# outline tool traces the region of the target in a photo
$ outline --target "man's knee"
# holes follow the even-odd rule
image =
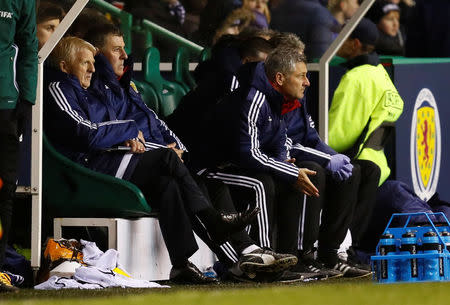
[[[361,168],[361,172],[363,177],[373,179],[378,181],[380,177],[381,173],[381,171],[380,167],[373,162],[368,160],[355,160],[354,163],[359,165]]]
[[[307,168],[311,170],[315,171],[318,173],[324,173],[326,172],[323,166],[322,166],[316,162],[312,161],[296,161],[296,165],[299,167],[303,168]]]
[[[296,164],[299,168],[306,168],[312,170],[316,172],[316,174],[314,175],[309,176],[309,178],[316,187],[320,188],[324,186],[325,186],[325,184],[327,172],[325,168],[319,164],[313,161],[297,161]]]

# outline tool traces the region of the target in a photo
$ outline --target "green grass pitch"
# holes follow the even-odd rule
[[[270,304],[279,305],[299,304],[304,305],[351,305],[355,304],[394,305],[406,305],[410,304],[433,305],[450,304],[450,284],[444,282],[383,285],[374,283],[368,280],[359,281],[339,280],[341,281],[318,282],[303,284],[270,284],[222,284],[214,287],[174,286],[169,289],[109,289],[93,291],[79,290],[37,291],[29,289],[23,289],[17,293],[0,294],[0,304],[22,304],[27,305],[42,304],[119,305],[174,305],[178,304],[187,305],[217,305],[226,304],[233,305],[237,304],[260,305]]]

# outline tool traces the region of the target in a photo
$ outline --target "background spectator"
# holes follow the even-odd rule
[[[404,55],[404,35],[400,28],[400,9],[397,4],[390,3],[387,1],[378,1],[373,4],[367,15],[377,26],[379,33],[379,37],[375,47],[376,52],[380,54],[391,55]]]
[[[95,9],[91,8],[84,8],[80,14],[70,27],[67,32],[68,35],[79,37],[79,38],[83,38],[88,31],[93,27],[103,23],[111,23],[111,21],[106,18],[101,12]]]
[[[147,19],[165,28],[166,29],[179,35],[187,37],[188,34],[184,27],[185,19],[185,8],[179,1],[173,0],[154,0],[150,1],[134,0],[129,0],[126,5],[125,10],[130,12],[134,17],[136,19]],[[153,36],[153,45],[159,49],[162,61],[170,61],[175,56],[177,48],[170,42],[159,37]],[[139,53],[143,53],[144,46],[140,45]]]
[[[193,33],[197,32],[199,28],[200,20],[200,15],[202,11],[205,7],[207,3],[207,0],[186,0],[181,2],[183,3],[183,4],[186,9],[186,13],[184,25],[185,30],[189,38],[190,37],[191,37]]]
[[[266,0],[245,0],[243,1],[243,5],[242,7],[252,11],[254,14],[255,19],[252,23],[252,26],[254,26],[261,29],[266,29],[269,27],[270,19],[270,13],[268,7],[268,1]]]
[[[328,3],[328,8],[337,21],[342,25],[355,14],[359,6],[358,0],[330,0]]]
[[[308,59],[320,58],[337,36],[341,26],[322,3],[318,0],[284,0],[277,6],[272,9],[272,20],[271,27],[276,30],[284,32],[292,32],[299,36],[306,46],[305,53]]]
[[[64,17],[65,13],[63,9],[59,5],[49,2],[41,2],[38,8],[36,19],[37,25],[36,32],[38,40],[38,48],[40,49],[46,42]]]
[[[212,41],[217,28],[219,28],[223,22],[232,11],[242,6],[241,0],[209,0],[206,6],[201,15],[200,20],[199,31],[196,36],[196,40],[203,45],[208,46],[212,44]]]
[[[215,44],[222,36],[227,34],[232,35],[237,35],[253,21],[254,19],[252,12],[246,9],[241,8],[235,10],[230,13],[216,30],[212,39],[212,43]]]
[[[406,26],[411,20],[412,22],[414,8],[416,4],[414,0],[389,0],[390,3],[397,4],[400,8],[400,23],[404,26]]]

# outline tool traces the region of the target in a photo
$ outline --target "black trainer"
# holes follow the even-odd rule
[[[342,273],[343,277],[350,278],[359,278],[370,277],[373,273],[370,271],[358,268],[356,266],[352,266],[349,262],[346,262],[340,259],[338,259],[338,261],[333,265],[329,265],[325,264],[326,267],[336,270]]]
[[[214,284],[218,283],[218,280],[214,278],[208,277],[202,274],[202,273],[192,262],[188,261],[186,266],[181,268],[176,268],[172,267],[169,278],[171,282],[181,284]]]
[[[353,247],[350,247],[347,251],[347,258],[346,260],[349,265],[356,267],[359,269],[368,270],[366,271],[371,271],[371,266],[362,260],[358,255],[356,251]]]
[[[298,259],[295,255],[287,254],[283,254],[277,253],[269,249],[265,248],[259,248],[247,254],[242,254],[238,261],[239,268],[251,278],[254,277],[258,273],[273,273],[282,271],[286,270],[297,263]]]
[[[320,262],[318,260],[312,259],[306,260],[300,259],[296,266],[294,266],[291,270],[296,272],[305,273],[311,273],[316,274],[317,279],[322,280],[324,280],[334,278],[342,277],[343,275],[342,273],[336,270],[327,268]]]
[[[228,239],[230,235],[243,229],[250,224],[251,224],[256,217],[260,212],[260,208],[256,207],[252,210],[245,210],[244,212],[228,213],[220,213],[217,220],[214,224],[207,225],[207,229],[210,236],[213,240],[219,243],[219,244]]]

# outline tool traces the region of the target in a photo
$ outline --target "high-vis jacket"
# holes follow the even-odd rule
[[[15,109],[19,94],[21,99],[25,100],[34,104],[36,96],[37,68],[37,48],[35,6],[35,1],[29,0],[0,0],[0,105],[0,109]]]
[[[223,158],[243,168],[270,173],[286,181],[294,183],[298,176],[299,169],[293,164],[286,162],[288,156],[286,142],[286,127],[281,115],[281,106],[284,99],[282,95],[273,88],[266,76],[263,63],[251,63],[243,66],[238,75],[240,87],[222,100],[218,105],[214,121],[220,131],[216,136],[217,146],[216,152],[221,154]]]
[[[176,135],[168,128],[164,121],[160,120],[154,111],[149,108],[143,101],[134,84],[131,80],[133,63],[130,56],[125,65],[126,71],[119,81],[116,76],[109,61],[102,54],[95,56],[95,73],[91,85],[88,91],[102,100],[109,102],[114,111],[117,120],[135,120],[139,130],[143,132],[144,137],[146,141],[145,145],[147,149],[165,148],[169,143],[175,143],[178,149],[186,150],[186,148]]]
[[[136,154],[127,154],[121,151],[117,152],[105,152],[105,150],[138,136],[138,127],[135,121],[130,119],[124,120],[118,120],[114,114],[114,110],[108,102],[108,99],[102,100],[97,98],[81,87],[79,80],[74,76],[58,71],[48,69],[46,73],[46,83],[44,93],[44,130],[50,141],[58,151],[77,163],[96,171],[122,178],[128,177],[124,174],[131,174],[137,161]],[[105,90],[109,99],[111,94],[110,90]]]
[[[389,177],[390,171],[384,151],[384,144],[395,122],[403,112],[403,102],[384,67],[378,61],[376,53],[360,56],[348,62],[350,69],[342,78],[334,94],[329,113],[329,145],[338,152],[346,152],[353,158],[372,161],[381,168],[380,185]]]

